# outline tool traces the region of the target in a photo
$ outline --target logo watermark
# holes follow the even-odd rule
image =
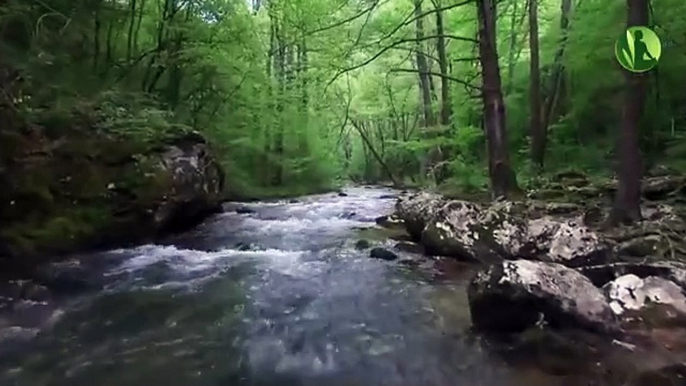
[[[639,73],[648,71],[655,67],[660,57],[662,48],[661,43],[657,35],[650,28],[642,26],[635,26],[627,29],[624,35],[619,38],[615,44],[615,54],[621,66],[627,70],[632,72]]]

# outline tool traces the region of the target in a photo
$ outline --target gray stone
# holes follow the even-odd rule
[[[397,259],[398,257],[396,254],[389,250],[384,248],[376,247],[378,248],[373,248],[370,252],[370,257],[384,260],[391,261]]]
[[[446,201],[442,196],[436,194],[425,192],[422,192],[399,198],[396,204],[396,215],[404,221],[407,230],[411,237],[416,240],[420,239],[423,231],[429,221],[435,216],[436,212],[442,208]]]
[[[467,288],[472,319],[474,326],[482,330],[493,332],[519,332],[536,325],[546,324],[554,328],[578,328],[601,332],[617,332],[619,328],[616,317],[602,292],[587,278],[575,270],[560,264],[523,260],[502,262],[478,273]]]
[[[683,315],[686,315],[686,297],[680,287],[671,281],[655,276],[650,276],[646,278],[641,278],[633,274],[629,274],[620,277],[606,284],[603,289],[609,300],[611,308],[615,314],[621,315],[628,311],[639,311],[650,305],[667,305]]]

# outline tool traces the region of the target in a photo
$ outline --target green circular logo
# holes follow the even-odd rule
[[[655,67],[661,55],[661,43],[656,33],[647,27],[641,26],[635,26],[627,29],[624,35],[617,40],[615,44],[615,54],[620,64],[626,69],[632,72],[638,73],[648,71]]]

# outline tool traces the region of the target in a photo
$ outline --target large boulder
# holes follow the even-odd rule
[[[626,275],[633,275],[643,279],[652,276],[664,278],[678,285],[682,290],[686,292],[686,264],[675,262],[660,261],[656,262],[647,261],[639,263],[628,263],[624,262],[600,265],[580,267],[576,269],[590,279],[596,287],[601,287],[616,279]]]
[[[618,315],[628,315],[632,317],[649,318],[657,316],[670,316],[675,320],[684,320],[686,315],[686,297],[680,287],[672,281],[656,276],[650,276],[646,278],[641,278],[635,275],[630,274],[619,277],[603,287],[613,312]]]
[[[520,257],[563,264],[572,267],[605,263],[609,259],[611,250],[608,244],[602,240],[600,236],[583,224],[581,219],[563,220],[551,217],[529,220],[524,245],[516,254]]]
[[[421,232],[421,241],[428,254],[455,257],[464,260],[478,260],[475,245],[478,241],[478,235],[479,217],[482,210],[477,204],[458,200],[449,202],[435,212],[433,216],[425,221],[426,225]]]
[[[403,197],[400,197],[396,203],[396,213],[397,217],[404,221],[406,229],[410,236],[416,240],[420,240],[422,232],[427,224],[445,204],[446,200],[441,196],[436,194],[425,192],[418,193]]]
[[[180,130],[153,138],[113,133],[95,129],[89,130],[77,129],[58,131],[51,136],[46,127],[45,132],[38,130],[28,133],[10,130],[0,133],[0,256],[30,264],[27,260],[43,260],[82,249],[107,247],[134,242],[150,241],[167,233],[191,226],[210,213],[219,210],[223,192],[224,176],[210,146],[198,132]],[[12,151],[6,152],[5,147],[11,147]]]
[[[197,134],[181,138],[166,147],[164,151],[159,154],[159,162],[155,173],[159,178],[166,179],[165,189],[153,205],[153,232],[162,233],[183,228],[198,221],[208,214],[218,210],[222,197],[224,178],[223,172],[203,137]]]
[[[445,204],[428,222],[422,233],[421,240],[430,254],[454,257],[464,260],[476,260],[490,262],[516,257],[526,235],[526,224],[521,214],[523,210],[520,205],[509,202],[499,202],[484,208],[474,203],[456,200]]]
[[[610,255],[611,248],[600,236],[583,224],[580,218],[570,219],[547,216],[534,219],[528,218],[528,207],[523,204],[504,201],[485,207],[469,202],[456,200],[449,202],[433,212],[432,217],[424,221],[426,225],[421,235],[421,240],[429,254],[454,257],[464,260],[475,260],[489,262],[521,258],[559,263],[572,267],[605,263]]]
[[[503,333],[520,332],[530,327],[544,323],[553,328],[578,328],[594,331],[612,333],[618,331],[617,319],[601,290],[582,274],[561,264],[523,260],[507,261],[493,265],[477,274],[468,286],[468,296],[472,320],[475,327],[483,331]]]
[[[585,275],[597,286],[602,288],[614,313],[619,316],[624,324],[632,328],[659,327],[671,327],[686,324],[686,265],[680,263],[663,261],[661,262],[618,263],[578,268],[579,272]]]

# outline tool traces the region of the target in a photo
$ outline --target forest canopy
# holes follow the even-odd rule
[[[196,129],[207,136],[219,152],[234,194],[247,196],[318,191],[348,180],[368,182],[390,181],[398,185],[437,186],[445,190],[478,191],[489,187],[499,193],[534,184],[548,173],[571,168],[606,176],[615,172],[626,84],[622,70],[614,56],[614,42],[627,28],[627,1],[617,0],[173,0],[7,0],[0,8],[1,51],[5,88],[19,114],[58,128],[61,114],[77,107],[101,111],[111,130],[128,131],[131,136],[155,136],[170,130]],[[659,67],[644,77],[647,86],[639,140],[645,170],[659,162],[680,170],[686,167],[684,66],[686,61],[683,38],[685,3],[675,0],[650,3],[647,21],[664,43]],[[502,144],[487,141],[489,128],[503,131]],[[494,172],[503,183],[493,185]]]

